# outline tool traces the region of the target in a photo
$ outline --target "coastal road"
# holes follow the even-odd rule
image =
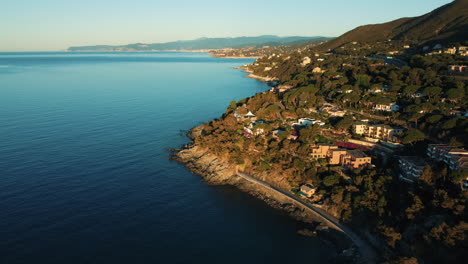
[[[305,202],[291,194],[281,190],[251,176],[242,172],[238,172],[237,175],[242,178],[248,181],[262,186],[266,188],[274,191],[280,194],[289,199],[294,203],[301,205],[306,208],[312,211],[313,213],[330,227],[345,234],[356,246],[359,250],[362,256],[365,263],[377,263],[377,256],[375,251],[369,243],[357,235],[347,227],[339,223],[337,219],[331,216],[319,208],[313,206]]]

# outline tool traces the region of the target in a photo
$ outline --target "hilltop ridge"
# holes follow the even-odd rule
[[[397,40],[403,40],[414,43],[416,45],[424,45],[436,42],[444,44],[450,42],[456,42],[465,40],[468,33],[468,0],[456,0],[421,16],[409,18],[401,18],[385,23],[360,26],[322,45],[320,48],[324,50],[336,48],[353,41],[360,42],[373,42],[382,41],[390,39]]]

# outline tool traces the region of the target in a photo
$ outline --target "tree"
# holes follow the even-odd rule
[[[233,111],[234,110],[237,108],[237,102],[235,101],[231,101],[229,106],[228,109],[229,110]]]
[[[420,198],[419,197],[415,195],[414,197],[413,195],[413,201],[412,205],[405,210],[407,218],[407,219],[411,220],[415,218],[416,214],[424,209],[424,205]]]
[[[405,145],[406,144],[412,143],[424,140],[426,137],[424,133],[417,129],[410,129],[406,131],[402,139],[402,141]]]
[[[447,130],[455,128],[457,125],[458,120],[464,119],[461,117],[454,117],[444,122],[441,126],[442,129]]]
[[[320,134],[320,130],[317,126],[313,125],[312,125],[307,128],[300,130],[300,139],[302,142],[311,143],[315,142],[315,137]]]
[[[435,124],[439,122],[443,117],[442,115],[431,115],[433,116],[429,116],[426,120],[426,122],[427,122],[431,124]]]
[[[339,183],[339,178],[340,176],[334,174],[332,175],[326,176],[323,180],[324,185],[328,187],[332,186]]]
[[[423,90],[423,94],[427,95],[430,98],[434,98],[440,96],[440,95],[442,91],[443,90],[439,87],[435,86],[430,86],[432,87],[428,87]]]
[[[420,180],[421,180],[425,182],[430,185],[432,185],[434,181],[434,174],[431,166],[427,165],[426,165],[423,170],[422,175],[421,173]]]
[[[463,143],[464,136],[462,135],[458,135],[456,136],[452,136],[449,141],[449,145],[452,146],[456,147],[460,147],[464,146],[464,141]]]
[[[452,88],[453,89],[449,89],[446,93],[446,95],[449,100],[456,101],[463,99],[464,95],[465,97],[465,92],[463,88],[462,89]]]
[[[370,80],[370,76],[363,74],[356,76],[356,83],[355,83],[358,87],[363,88],[368,88],[369,86]]]
[[[396,244],[397,241],[401,239],[401,234],[397,232],[396,232],[395,228],[387,226],[381,226],[378,228],[382,235],[384,236],[385,240],[390,247],[395,248]]]
[[[410,85],[404,88],[404,93],[409,94],[413,94],[417,92],[419,90],[420,86],[414,85]]]
[[[417,112],[413,112],[409,118],[407,119],[410,121],[416,122],[415,123],[415,127],[418,128],[418,120],[424,116],[424,114]],[[419,105],[418,108],[420,107]],[[421,111],[420,109],[419,111]]]
[[[353,120],[352,116],[348,115],[346,115],[339,121],[335,124],[335,128],[341,130],[348,130],[351,126],[353,124]]]
[[[466,169],[460,169],[453,171],[451,177],[452,175],[452,180],[454,183],[458,183],[462,184],[462,181],[468,179],[468,170]]]

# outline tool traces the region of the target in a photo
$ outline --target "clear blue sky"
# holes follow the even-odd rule
[[[450,0],[270,0],[240,0],[234,1],[212,0],[50,0],[0,0],[0,51],[30,51],[63,50],[70,46],[105,44],[153,43],[204,37],[226,37],[268,35],[290,36],[294,35],[311,36],[337,36],[360,25],[386,22],[400,17],[419,16],[452,1]]]

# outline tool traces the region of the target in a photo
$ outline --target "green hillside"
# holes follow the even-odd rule
[[[435,42],[443,44],[450,42],[460,42],[465,41],[468,35],[468,0],[457,0],[453,2],[436,9],[431,12],[421,16],[412,18],[401,18],[387,23],[361,26],[354,29],[346,33],[341,36],[322,45],[321,50],[332,49],[353,41],[369,43],[390,39],[397,40],[405,40],[418,45],[430,44]]]

